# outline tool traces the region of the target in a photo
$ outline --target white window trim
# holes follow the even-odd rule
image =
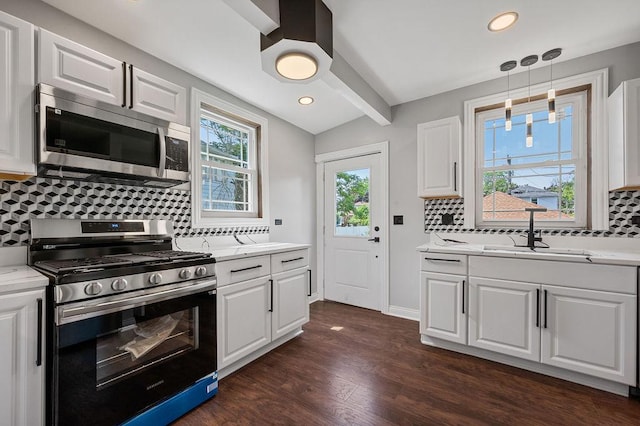
[[[269,220],[268,136],[268,120],[263,117],[193,87],[191,93],[191,135],[192,145],[191,153],[192,157],[191,186],[191,212],[193,228],[205,228],[225,226],[269,226]],[[261,206],[259,206],[262,216],[257,218],[236,216],[232,217],[203,217],[201,208],[202,202],[201,196],[202,186],[200,175],[201,166],[200,149],[200,112],[202,103],[208,105],[227,113],[247,120],[260,126],[259,156],[260,160],[259,168],[260,184],[259,188]]]
[[[606,118],[606,109],[608,89],[608,69],[602,69],[561,79],[554,80],[553,85],[556,90],[567,89],[584,85],[591,85],[591,168],[589,172],[591,179],[591,192],[588,196],[590,201],[591,211],[591,230],[608,230],[608,152]],[[464,227],[468,229],[476,229],[476,154],[475,143],[476,121],[475,112],[477,108],[504,102],[507,96],[506,91],[466,101],[464,105],[464,216]],[[514,99],[527,97],[528,91],[527,86],[510,90],[510,96]],[[531,93],[545,93],[549,87],[549,82],[548,81],[531,86]]]
[[[571,221],[563,221],[539,220],[539,226],[543,228],[553,228],[562,229],[575,228],[584,229],[587,221],[587,183],[588,179],[587,158],[587,148],[585,144],[572,145],[572,155],[575,160],[576,175],[575,180],[577,198],[575,212],[575,219]],[[563,102],[561,99],[565,99],[575,105],[572,122],[572,134],[577,136],[577,140],[585,140],[588,119],[587,114],[588,107],[587,102],[587,96],[585,92],[580,92],[566,95],[556,98],[556,104],[558,111]],[[528,219],[518,220],[498,220],[486,221],[482,219],[482,206],[480,201],[483,197],[481,191],[475,191],[476,201],[476,226],[480,228],[519,228],[528,226]],[[512,116],[521,115],[532,108],[541,109],[545,108],[548,102],[544,99],[525,104],[515,105],[512,112]],[[476,118],[480,117],[482,121],[504,117],[504,108],[485,111],[476,114]],[[476,183],[481,186],[483,167],[475,167]],[[476,150],[476,165],[484,163],[484,156],[482,150]],[[476,131],[476,142],[484,133],[484,127],[481,122]]]

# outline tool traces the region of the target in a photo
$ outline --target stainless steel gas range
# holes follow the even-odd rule
[[[49,277],[47,313],[47,423],[54,425],[115,425],[150,416],[171,421],[158,407],[168,404],[171,415],[181,415],[173,408],[176,404],[171,398],[188,398],[177,405],[194,406],[213,395],[217,389],[216,376],[216,280],[213,259],[207,254],[172,250],[172,223],[160,220],[90,220],[34,219],[31,223],[31,237],[29,249],[29,264]]]

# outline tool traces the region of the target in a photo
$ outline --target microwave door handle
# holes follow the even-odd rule
[[[160,159],[158,167],[158,177],[164,177],[166,165],[166,141],[165,132],[163,128],[158,127],[158,137],[159,145]]]

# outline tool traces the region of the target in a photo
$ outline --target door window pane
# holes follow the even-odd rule
[[[334,176],[335,182],[335,205],[336,209],[335,214],[335,236],[346,236],[369,237],[370,233],[369,189],[370,177],[370,169],[363,169],[339,172]]]

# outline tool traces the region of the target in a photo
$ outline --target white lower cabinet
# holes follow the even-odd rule
[[[635,337],[635,329],[637,298],[633,295],[551,286],[542,286],[544,305],[542,327],[541,361],[544,363],[614,381],[635,385]]]
[[[40,425],[44,423],[44,352],[43,338],[44,322],[42,311],[45,298],[45,289],[34,290],[0,295],[0,354],[0,390],[0,425],[25,426]]]
[[[539,285],[519,282],[477,278],[471,277],[469,283],[469,345],[530,360],[538,361],[540,357],[539,302]]]
[[[220,287],[217,291],[217,313],[218,369],[225,367],[259,349],[271,341],[271,282],[268,276],[252,280]]]
[[[467,323],[465,291],[466,276],[425,272],[421,272],[420,301],[421,308],[420,327],[420,333],[428,336],[463,344],[467,344]]]
[[[273,275],[273,300],[272,325],[272,339],[274,340],[283,336],[301,326],[305,324],[309,321],[309,309],[308,296],[310,296],[309,285],[309,270],[304,268],[294,270]]]

